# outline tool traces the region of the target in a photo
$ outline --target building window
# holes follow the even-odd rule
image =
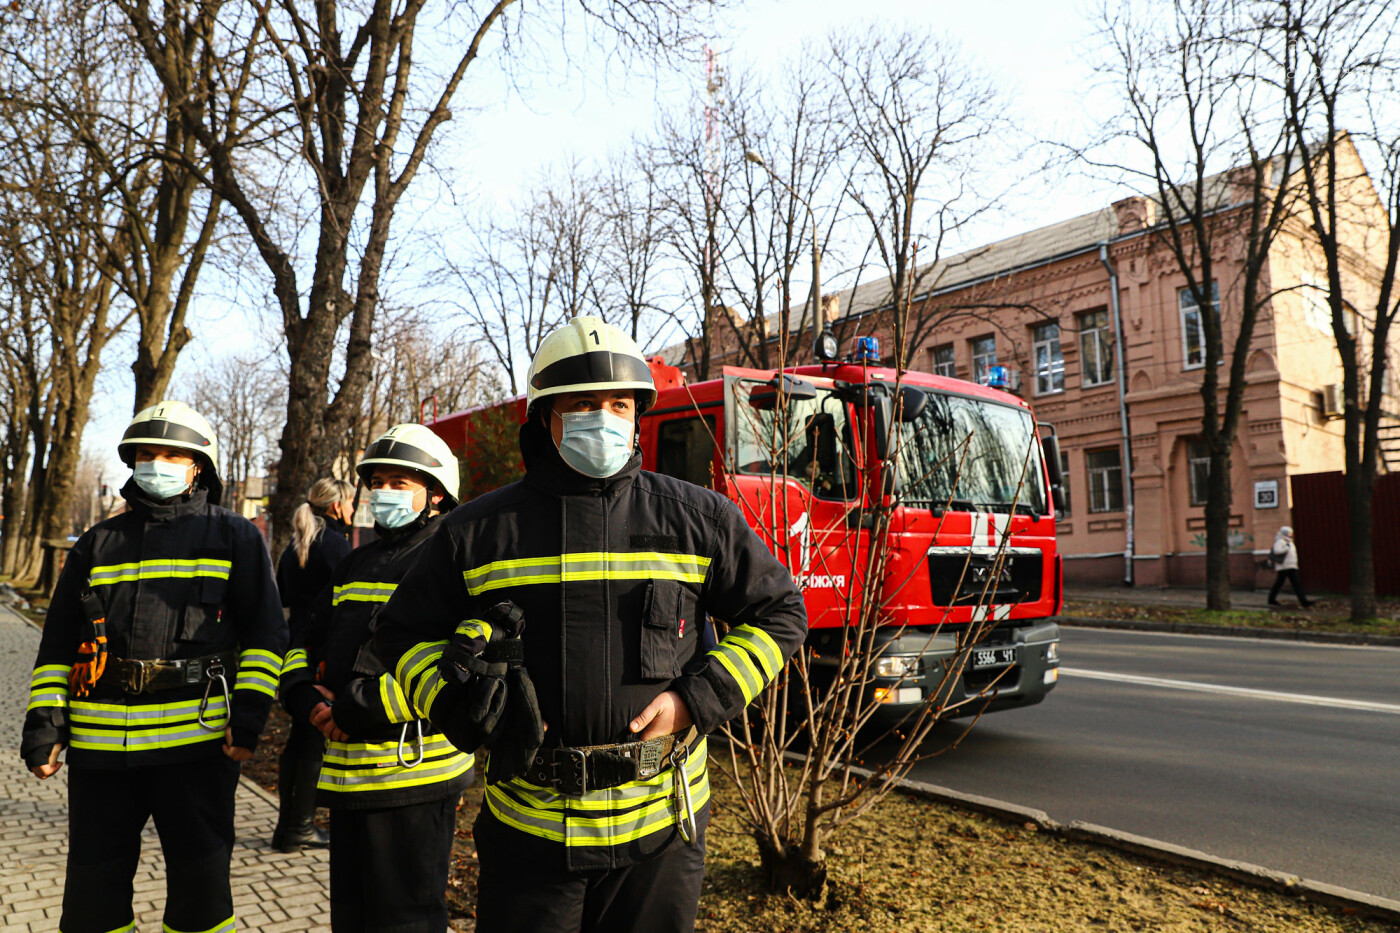
[[[1123,484],[1121,451],[1116,447],[1085,452],[1085,462],[1088,479],[1090,502],[1089,510],[1093,513],[1122,511],[1123,507]]]
[[[1056,321],[1037,325],[1032,328],[1033,348],[1037,395],[1053,394],[1064,390],[1064,364],[1060,339],[1059,325]]]
[[[995,341],[994,335],[969,340],[973,364],[973,381],[980,385],[985,384],[991,367],[997,364]]]
[[[936,375],[952,378],[957,377],[954,349],[953,345],[949,344],[932,348],[930,352],[931,362],[931,372]]]
[[[1114,381],[1114,345],[1109,312],[1104,309],[1079,315],[1081,351],[1081,370],[1082,384],[1087,387],[1103,385]]]
[[[1178,290],[1182,329],[1184,369],[1200,368],[1205,363],[1205,338],[1200,310],[1190,288],[1182,288]],[[1220,310],[1218,283],[1212,282],[1211,288],[1213,311],[1218,323]]]
[[[1188,442],[1188,470],[1190,503],[1193,507],[1206,505],[1210,470],[1210,455],[1209,448],[1203,440],[1195,439]]]
[[[1072,514],[1069,452],[1063,450],[1059,453],[1063,507],[1060,518],[1068,518]]]

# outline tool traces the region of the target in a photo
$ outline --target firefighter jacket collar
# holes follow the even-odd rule
[[[203,513],[209,503],[209,491],[201,485],[196,485],[188,492],[167,500],[154,499],[136,484],[134,479],[130,479],[121,489],[121,494],[133,512],[141,515],[150,521],[160,522],[167,521],[183,516]]]
[[[548,431],[536,418],[532,417],[520,427],[519,439],[522,455],[526,469],[525,482],[542,492],[557,497],[573,495],[594,495],[615,496],[631,486],[641,468],[642,458],[640,450],[635,450],[625,465],[614,475],[600,479],[589,477],[576,471],[563,460]]]

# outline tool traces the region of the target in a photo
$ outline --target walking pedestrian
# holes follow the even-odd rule
[[[349,536],[353,511],[354,485],[329,476],[316,481],[308,491],[306,500],[292,514],[292,539],[277,562],[277,584],[289,626],[289,649],[283,663],[283,675],[307,665],[305,638],[312,604],[330,582],[332,572],[351,551]],[[279,815],[270,844],[281,852],[292,852],[304,847],[326,847],[329,837],[314,824],[317,785],[324,748],[324,737],[307,719],[293,715],[285,747],[279,757],[278,787]]]
[[[107,933],[133,929],[133,885],[145,822],[153,817],[166,863],[165,931],[225,933],[236,928],[228,873],[234,837],[234,795],[241,762],[251,757],[273,698],[288,637],[266,546],[253,524],[221,506],[216,437],[207,420],[181,402],[163,401],[135,415],[117,449],[134,474],[121,491],[129,510],[94,526],[78,539],[68,556],[50,604],[35,665],[21,748],[26,765],[42,780],[58,772],[60,749],[68,748],[69,853],[59,928],[64,933]]]
[[[311,617],[303,662],[284,671],[281,693],[292,716],[319,729],[327,743],[318,783],[320,802],[330,808],[330,873],[331,925],[335,933],[446,933],[448,918],[445,898],[458,801],[474,776],[474,759],[417,716],[393,678],[370,650],[371,623],[437,531],[441,513],[455,506],[459,483],[458,464],[445,443],[422,424],[400,424],[368,446],[356,470],[369,491],[378,539],[356,549],[336,568]]]
[[[1298,557],[1292,527],[1283,525],[1277,532],[1270,553],[1270,558],[1276,570],[1276,578],[1271,588],[1268,599],[1268,606],[1281,606],[1277,599],[1285,580],[1290,582],[1301,607],[1307,608],[1313,605],[1313,601],[1306,597],[1301,584],[1298,567]]]
[[[665,933],[693,930],[704,869],[704,834],[710,811],[706,735],[741,711],[775,677],[806,635],[804,600],[788,570],[768,551],[730,500],[710,490],[642,470],[636,420],[657,397],[648,363],[628,335],[598,318],[581,315],[543,339],[527,381],[527,422],[519,428],[525,479],[472,500],[449,515],[376,621],[375,646],[416,708],[462,748],[489,747],[485,799],[474,828],[480,867],[476,920],[482,933],[589,931]],[[708,652],[700,646],[709,614],[726,621],[728,633]]]

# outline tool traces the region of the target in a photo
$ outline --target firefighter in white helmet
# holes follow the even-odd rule
[[[44,780],[59,771],[58,752],[67,747],[70,837],[60,929],[66,933],[98,933],[131,928],[133,884],[145,822],[153,817],[166,859],[165,929],[201,933],[235,929],[228,870],[234,838],[234,795],[241,762],[251,756],[274,696],[287,637],[265,543],[253,524],[220,506],[217,440],[207,420],[180,401],[163,401],[136,414],[117,449],[134,474],[121,491],[129,508],[84,532],[69,553],[49,608],[34,671],[21,751],[33,774]]]
[[[715,492],[641,469],[637,419],[657,398],[648,363],[628,335],[596,317],[579,317],[545,337],[529,371],[527,420],[519,432],[526,477],[456,509],[377,618],[375,646],[415,708],[463,747],[488,747],[485,801],[474,828],[479,859],[478,928],[491,933],[598,930],[659,932],[692,930],[700,891],[709,795],[706,734],[739,713],[776,675],[806,635],[806,608],[792,576],[753,533],[733,503]],[[709,614],[726,621],[729,631],[708,653],[701,644]]]
[[[330,808],[330,876],[331,926],[336,932],[383,931],[445,932],[448,919],[445,897],[458,798],[473,779],[474,757],[458,748],[418,715],[369,646],[374,618],[438,530],[441,515],[455,506],[459,487],[458,463],[445,442],[425,426],[410,423],[395,426],[368,446],[356,470],[369,493],[378,539],[354,550],[332,573],[330,583],[311,615],[305,644],[293,646],[293,658],[282,675],[282,698],[292,716],[320,730],[327,742],[318,783],[318,802]]]

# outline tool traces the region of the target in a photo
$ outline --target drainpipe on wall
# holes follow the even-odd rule
[[[1131,435],[1128,409],[1126,401],[1126,349],[1123,336],[1118,274],[1109,256],[1107,242],[1099,244],[1099,259],[1109,275],[1111,309],[1115,334],[1119,409],[1120,415],[1126,525],[1124,551],[1124,585],[1132,586],[1135,582],[1134,561],[1135,546],[1134,495],[1132,475]]]

